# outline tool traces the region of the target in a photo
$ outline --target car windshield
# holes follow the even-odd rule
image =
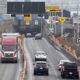
[[[62,64],[66,62],[71,62],[67,60],[62,60],[61,59],[60,64]]]
[[[12,51],[16,50],[16,45],[3,45],[2,48],[2,50],[7,51]]]
[[[77,68],[77,64],[75,63],[66,63],[68,62],[64,63],[64,67],[65,66],[68,68]]]
[[[42,55],[46,55],[46,53],[44,52],[37,52],[36,54]]]
[[[37,65],[35,66],[40,67],[45,67],[46,65],[46,63],[37,63]]]

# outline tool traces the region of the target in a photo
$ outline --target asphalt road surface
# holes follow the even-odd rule
[[[17,76],[16,77],[17,73],[17,64],[12,64],[8,63],[4,64],[5,63],[1,64],[0,62],[0,80],[16,80]]]
[[[68,59],[68,58],[64,56],[61,52],[58,51],[49,44],[46,39],[43,38],[42,40],[36,40],[33,38],[28,38],[24,40],[24,45],[26,53],[27,59],[28,68],[27,66],[28,69],[27,70],[28,75],[27,73],[27,80],[68,80],[66,79],[62,79],[60,75],[60,72],[58,70],[58,64],[61,59]],[[34,59],[34,54],[36,51],[37,50],[41,50],[45,51],[48,55],[49,70],[49,76],[34,76],[33,73],[34,65],[33,67]]]

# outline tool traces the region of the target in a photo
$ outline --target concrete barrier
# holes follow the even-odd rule
[[[56,40],[56,38],[53,34],[51,37],[51,40],[55,42]]]
[[[65,52],[67,52],[76,59],[79,60],[80,60],[80,56],[78,59],[76,51],[70,47],[66,45],[65,44],[63,48],[67,51]],[[61,45],[59,40],[53,35],[51,35],[50,39],[58,46],[60,47]]]
[[[21,80],[25,80],[26,73],[27,67],[26,56],[24,48],[21,43],[20,45],[21,50],[22,48],[23,58],[23,67],[21,75]]]

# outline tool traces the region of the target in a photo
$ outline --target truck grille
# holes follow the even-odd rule
[[[5,57],[13,57],[13,54],[5,54]]]

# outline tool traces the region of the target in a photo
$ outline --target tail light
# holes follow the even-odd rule
[[[62,67],[63,71],[65,71],[65,67],[63,65]]]
[[[15,55],[17,52],[17,50],[15,50],[14,53]]]
[[[4,51],[1,51],[2,53],[1,57],[4,57]]]

